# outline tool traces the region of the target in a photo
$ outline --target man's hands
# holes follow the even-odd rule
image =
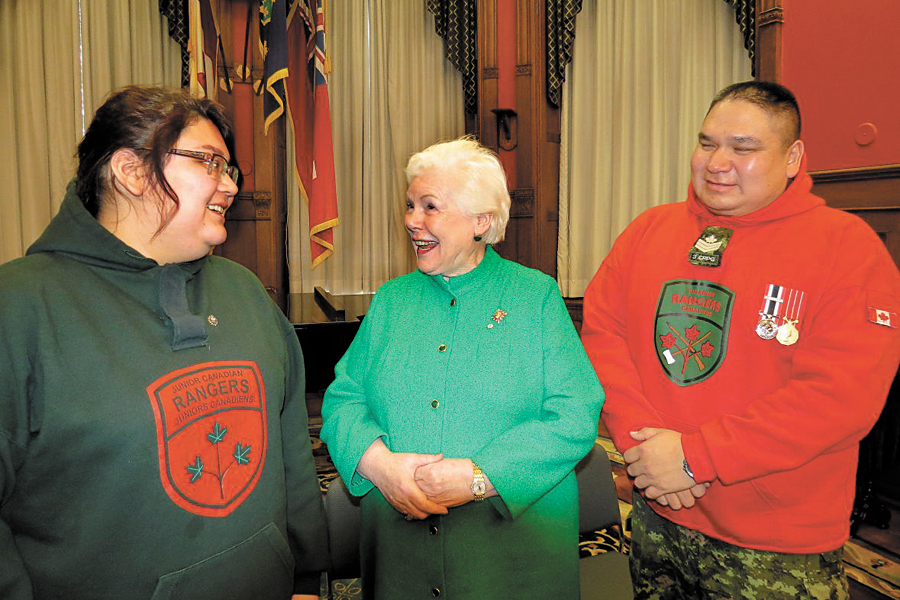
[[[635,432],[631,432],[631,437],[642,443],[627,450],[623,456],[626,463],[628,474],[634,478],[634,486],[644,491],[645,496],[675,510],[692,507],[695,503],[695,499],[703,497],[709,484],[697,484],[684,470],[684,456],[681,444],[681,434],[672,430],[652,428],[644,428]]]
[[[474,463],[469,459],[459,458],[445,458],[441,455],[431,455],[411,453],[392,453],[379,437],[366,451],[360,461],[357,470],[362,476],[371,481],[394,508],[411,519],[423,519],[432,514],[447,514],[448,509],[475,500],[471,489]],[[485,476],[487,488],[486,497],[496,495],[496,491]]]

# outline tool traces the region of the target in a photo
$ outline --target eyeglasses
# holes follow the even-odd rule
[[[240,171],[238,167],[229,165],[227,160],[223,156],[212,153],[175,149],[170,149],[166,153],[192,158],[199,161],[207,166],[207,174],[219,180],[226,174],[236,185],[240,185]]]

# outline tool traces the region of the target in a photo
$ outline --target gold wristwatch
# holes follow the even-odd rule
[[[475,501],[481,501],[484,499],[486,491],[486,484],[483,471],[478,466],[473,464],[473,482],[470,488],[474,496]]]

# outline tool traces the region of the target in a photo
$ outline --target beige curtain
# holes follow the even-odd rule
[[[565,297],[580,297],[619,233],[632,220],[650,206],[684,200],[689,180],[689,161],[700,125],[713,94],[730,83],[751,79],[750,65],[732,7],[720,0],[594,0],[586,3],[577,19],[575,48],[564,91],[562,117],[558,269],[560,289]]]
[[[403,170],[410,155],[437,141],[458,137],[465,132],[461,76],[445,58],[443,41],[435,34],[433,16],[425,10],[425,0],[330,0],[327,46],[333,65],[329,86],[340,224],[335,231],[335,254],[314,270],[310,268],[307,213],[297,189],[288,186],[288,249],[291,293],[310,292],[317,285],[337,294],[372,292],[389,279],[416,268],[409,240],[403,226],[403,202],[406,186]]]
[[[27,248],[40,234],[59,208],[67,182],[74,176],[76,147],[95,109],[111,90],[132,83],[156,83],[176,86],[180,85],[180,48],[169,39],[166,26],[158,12],[158,0],[57,0],[52,8],[22,0],[0,0],[0,121],[4,128],[0,150],[0,179],[5,185],[0,202],[0,263],[22,256]]]

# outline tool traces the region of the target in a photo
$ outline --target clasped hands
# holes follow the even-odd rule
[[[466,458],[445,458],[440,454],[435,455],[411,453],[392,453],[379,437],[367,450],[358,464],[357,471],[376,486],[390,504],[409,519],[423,519],[433,514],[447,514],[448,508],[461,505],[473,500],[471,488],[473,473],[473,462]],[[492,486],[488,485],[488,495],[494,495]]]
[[[686,472],[683,465],[685,459],[681,443],[681,433],[671,430],[646,427],[631,433],[631,438],[642,443],[627,450],[623,455],[627,473],[634,478],[634,486],[644,491],[645,497],[676,510],[693,507],[696,500],[705,494],[708,484],[697,484]]]

